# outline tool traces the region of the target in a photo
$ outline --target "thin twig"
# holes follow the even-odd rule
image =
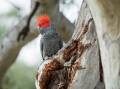
[[[33,9],[29,15],[27,20],[26,23],[26,24],[23,29],[19,34],[17,40],[18,42],[21,38],[21,36],[23,40],[24,40],[30,30],[30,23],[32,18],[36,12],[40,4],[39,2],[35,2],[35,5]]]

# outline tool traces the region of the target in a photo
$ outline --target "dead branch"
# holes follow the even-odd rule
[[[33,9],[29,15],[27,20],[26,23],[26,24],[23,29],[19,34],[17,40],[19,41],[22,36],[23,41],[24,40],[26,36],[27,36],[29,31],[30,31],[30,23],[33,16],[36,12],[40,4],[39,2],[36,2]]]
[[[91,20],[92,21],[91,19],[90,19],[87,24],[84,25],[79,34],[76,40],[73,40],[73,39],[69,42],[68,42],[67,46],[66,46],[58,52],[58,54],[50,58],[49,58],[45,61],[43,63],[40,67],[37,74],[36,79],[36,86],[40,88],[38,89],[67,89],[69,84],[71,83],[75,75],[77,70],[80,69],[85,69],[80,66],[80,59],[85,51],[90,47],[91,47],[91,46],[94,42],[93,43],[83,44],[80,40],[80,38],[84,36],[88,31],[88,26]],[[70,61],[72,57],[74,57],[74,61],[72,61],[71,66],[66,67],[66,66],[63,65],[68,61]],[[62,74],[60,75],[62,76],[57,76],[59,75]],[[58,74],[59,72],[60,74]],[[65,76],[67,77],[64,77]]]

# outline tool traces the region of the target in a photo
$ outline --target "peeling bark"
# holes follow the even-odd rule
[[[69,41],[67,45],[58,52],[58,54],[50,58],[47,59],[49,60],[45,60],[40,67],[37,74],[36,79],[36,85],[37,89],[69,89],[69,88],[71,89],[71,84],[73,81],[76,74],[78,70],[80,71],[81,69],[86,70],[87,68],[86,66],[85,68],[80,65],[82,59],[83,61],[83,58],[82,57],[88,48],[89,48],[96,43],[95,40],[97,38],[93,38],[91,42],[92,43],[88,43],[86,44],[82,42],[81,42],[87,32],[91,30],[89,29],[88,31],[89,25],[91,20],[89,21],[81,28],[81,31],[77,30],[79,31],[78,35]],[[69,61],[71,60],[72,59],[70,66],[67,66],[67,68],[64,64]],[[77,89],[81,89],[79,88],[74,88]],[[98,75],[97,77],[99,78]],[[54,79],[53,77],[54,75]],[[84,87],[83,89],[85,89]],[[95,88],[95,85],[94,86]]]
[[[70,84],[70,89],[94,89],[94,88],[99,86],[97,85],[102,82],[99,82],[100,80],[99,62],[99,51],[98,42],[96,42],[95,45],[90,48],[89,49],[86,53],[86,54],[83,55],[81,61],[81,65],[85,67],[87,69],[78,71],[77,72],[71,85]],[[75,38],[78,34],[78,33],[83,26],[84,22],[85,24],[87,20],[92,17],[91,14],[90,10],[88,6],[84,0],[81,6],[80,13],[79,11],[79,16],[78,20],[76,24],[76,28],[74,33],[72,37],[73,38]],[[96,29],[93,21],[92,24],[91,22],[88,28],[90,30],[83,39],[82,41],[83,43],[92,42],[93,38],[96,38],[97,40],[97,37],[95,29]],[[103,84],[103,82],[99,87],[101,88],[99,89],[105,89],[101,87],[104,85]],[[99,88],[95,88],[97,89]]]
[[[35,38],[39,33],[36,31],[30,31],[29,34],[27,30],[22,30],[25,29],[29,29],[29,26],[26,26],[30,24],[30,19],[31,21],[30,15],[28,16],[26,16],[20,20],[18,24],[12,27],[12,31],[11,29],[0,42],[0,85],[1,87],[1,82],[3,78],[3,77],[8,69],[14,62],[15,61],[18,54],[21,48],[26,44]],[[60,13],[58,9],[59,7],[59,0],[55,0],[54,2],[48,3],[46,3],[53,7],[49,8],[47,11],[51,13],[49,14],[52,20],[56,25],[58,28],[60,32],[61,29],[62,36],[65,32],[65,34],[63,38],[66,40],[68,40],[72,34],[74,27],[74,26],[61,12]],[[16,39],[21,35],[21,32],[23,35],[23,32],[25,37],[27,34],[27,38],[26,36],[25,40],[19,42],[18,43]],[[41,5],[39,9],[38,11],[38,13],[40,9],[41,12],[42,7],[43,7],[47,8],[46,7]],[[66,35],[69,33],[68,38]],[[33,8],[35,4],[33,4],[32,3]],[[33,2],[34,3],[36,2],[32,0]],[[54,18],[58,18],[57,20]],[[64,23],[60,22],[63,21]],[[46,9],[44,10],[45,11],[46,11]],[[53,12],[55,11],[56,13]],[[42,0],[44,1],[46,0]],[[33,20],[32,22],[34,22]],[[63,28],[65,29],[62,29]]]

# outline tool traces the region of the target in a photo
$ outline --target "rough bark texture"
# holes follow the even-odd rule
[[[83,56],[84,52],[93,44],[95,43],[95,38],[93,39],[91,43],[87,43],[85,44],[81,42],[82,37],[87,33],[88,30],[89,32],[88,25],[89,27],[88,23],[89,24],[88,22],[87,25],[83,26],[80,32],[79,31],[79,35],[74,39],[71,39],[65,47],[58,52],[58,55],[53,56],[55,57],[48,58],[48,60],[46,60],[41,64],[36,77],[36,85],[37,89],[68,89],[68,87],[73,80],[74,77],[78,69],[86,69],[88,68],[84,68],[80,67],[80,64],[81,56]],[[69,61],[70,61],[71,57],[72,59],[69,66],[67,65],[69,67],[65,67],[64,64]],[[58,73],[55,72],[58,71]],[[60,72],[63,71],[63,73]],[[60,78],[59,76],[62,76]],[[55,74],[60,74],[58,75]],[[56,77],[57,75],[58,76],[58,77]]]
[[[97,41],[94,46],[93,46],[88,50],[86,54],[84,54],[81,60],[81,65],[85,67],[86,68],[85,70],[81,70],[77,71],[76,76],[75,75],[72,85],[71,83],[71,88],[69,89],[94,89],[99,81],[100,74],[99,73],[99,54],[98,52],[99,50]],[[89,20],[88,19],[92,17],[88,6],[87,6],[86,2],[83,2],[79,13],[79,17],[77,22],[76,25],[77,25],[73,36],[74,39],[80,30],[84,22],[87,23],[85,22]],[[88,32],[82,41],[85,43],[91,42],[95,37],[97,40],[97,37],[94,24],[93,22],[91,23],[90,24],[88,30],[89,28],[90,32]]]
[[[88,8],[85,11],[86,4],[83,4],[81,9],[84,9],[84,12],[86,12],[81,14],[78,21],[77,27],[73,36],[71,39],[64,48],[59,51],[58,54],[42,63],[42,64],[39,69],[36,78],[36,85],[37,89],[94,89],[99,81],[99,60],[98,45],[96,40],[95,44],[94,41],[97,37],[96,38],[95,28],[92,20],[92,22],[87,21],[91,18],[91,15]],[[68,66],[70,63],[66,64],[68,67],[67,68],[65,67],[65,63],[66,61],[70,61],[71,66]],[[90,42],[91,43],[94,43],[92,46],[91,46]],[[54,78],[51,77],[54,75]],[[81,20],[81,16],[83,16],[82,18]],[[69,60],[72,59],[71,61]],[[84,23],[83,21],[84,19]]]
[[[103,67],[104,73],[104,77],[105,85],[106,89],[120,89],[120,9],[119,11],[120,5],[120,0],[86,0],[89,6],[93,16],[95,23],[98,36],[99,44],[100,44],[101,56]]]
[[[38,33],[37,31],[30,31],[30,33],[26,32],[30,30],[27,30],[27,29],[29,29],[29,27],[27,27],[27,29],[26,28],[25,26],[28,25],[28,23],[30,23],[30,22],[28,22],[29,16],[26,16],[24,18],[20,20],[19,23],[15,26],[12,27],[12,29],[6,34],[5,37],[0,41],[0,85],[1,85],[1,81],[2,81],[3,77],[10,66],[14,63],[14,61],[16,60],[16,58],[20,50],[26,44],[31,41],[31,40],[34,39],[35,37],[37,37]],[[72,35],[72,32],[73,32],[74,26],[68,19],[66,19],[66,17],[64,17],[62,13],[60,13],[60,11],[59,11],[59,0],[57,0],[57,3],[56,0],[55,1],[50,0],[46,2],[49,2],[49,3],[46,3],[46,4],[43,3],[41,3],[42,5],[40,7],[39,10],[40,10],[40,12],[38,11],[39,13],[38,14],[42,14],[42,13],[47,11],[47,13],[46,14],[50,15],[51,18],[54,22],[58,28],[59,30],[62,33],[62,35],[64,34],[64,36],[63,39],[65,39],[67,41],[70,37]],[[18,36],[22,36],[23,37],[23,36],[26,36],[28,34],[28,35],[24,41],[17,42],[17,38],[18,38]],[[23,29],[26,29],[27,31],[25,32],[25,30],[23,31]],[[67,33],[70,33],[70,34],[68,34],[68,36],[66,36]],[[33,8],[35,4],[32,4]],[[46,8],[46,6],[50,6],[50,8],[48,7]],[[21,31],[23,31],[21,35]],[[46,0],[43,0],[42,2]],[[41,9],[43,12],[41,12]],[[50,3],[49,1],[51,1]],[[62,23],[61,21],[63,21]],[[46,5],[46,4],[48,4]],[[58,17],[60,17],[58,18]],[[33,22],[35,22],[33,21]],[[35,3],[35,2],[34,3]],[[52,6],[52,7],[51,7]],[[49,13],[48,12],[49,12]],[[55,17],[55,18],[54,18]],[[62,29],[62,30],[61,29]],[[21,38],[21,37],[20,37]],[[67,37],[67,38],[66,38]]]

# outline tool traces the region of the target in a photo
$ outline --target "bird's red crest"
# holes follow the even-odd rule
[[[45,15],[43,15],[36,18],[36,24],[37,22],[36,26],[39,27],[45,28],[50,26],[50,22],[51,24],[49,16]]]

